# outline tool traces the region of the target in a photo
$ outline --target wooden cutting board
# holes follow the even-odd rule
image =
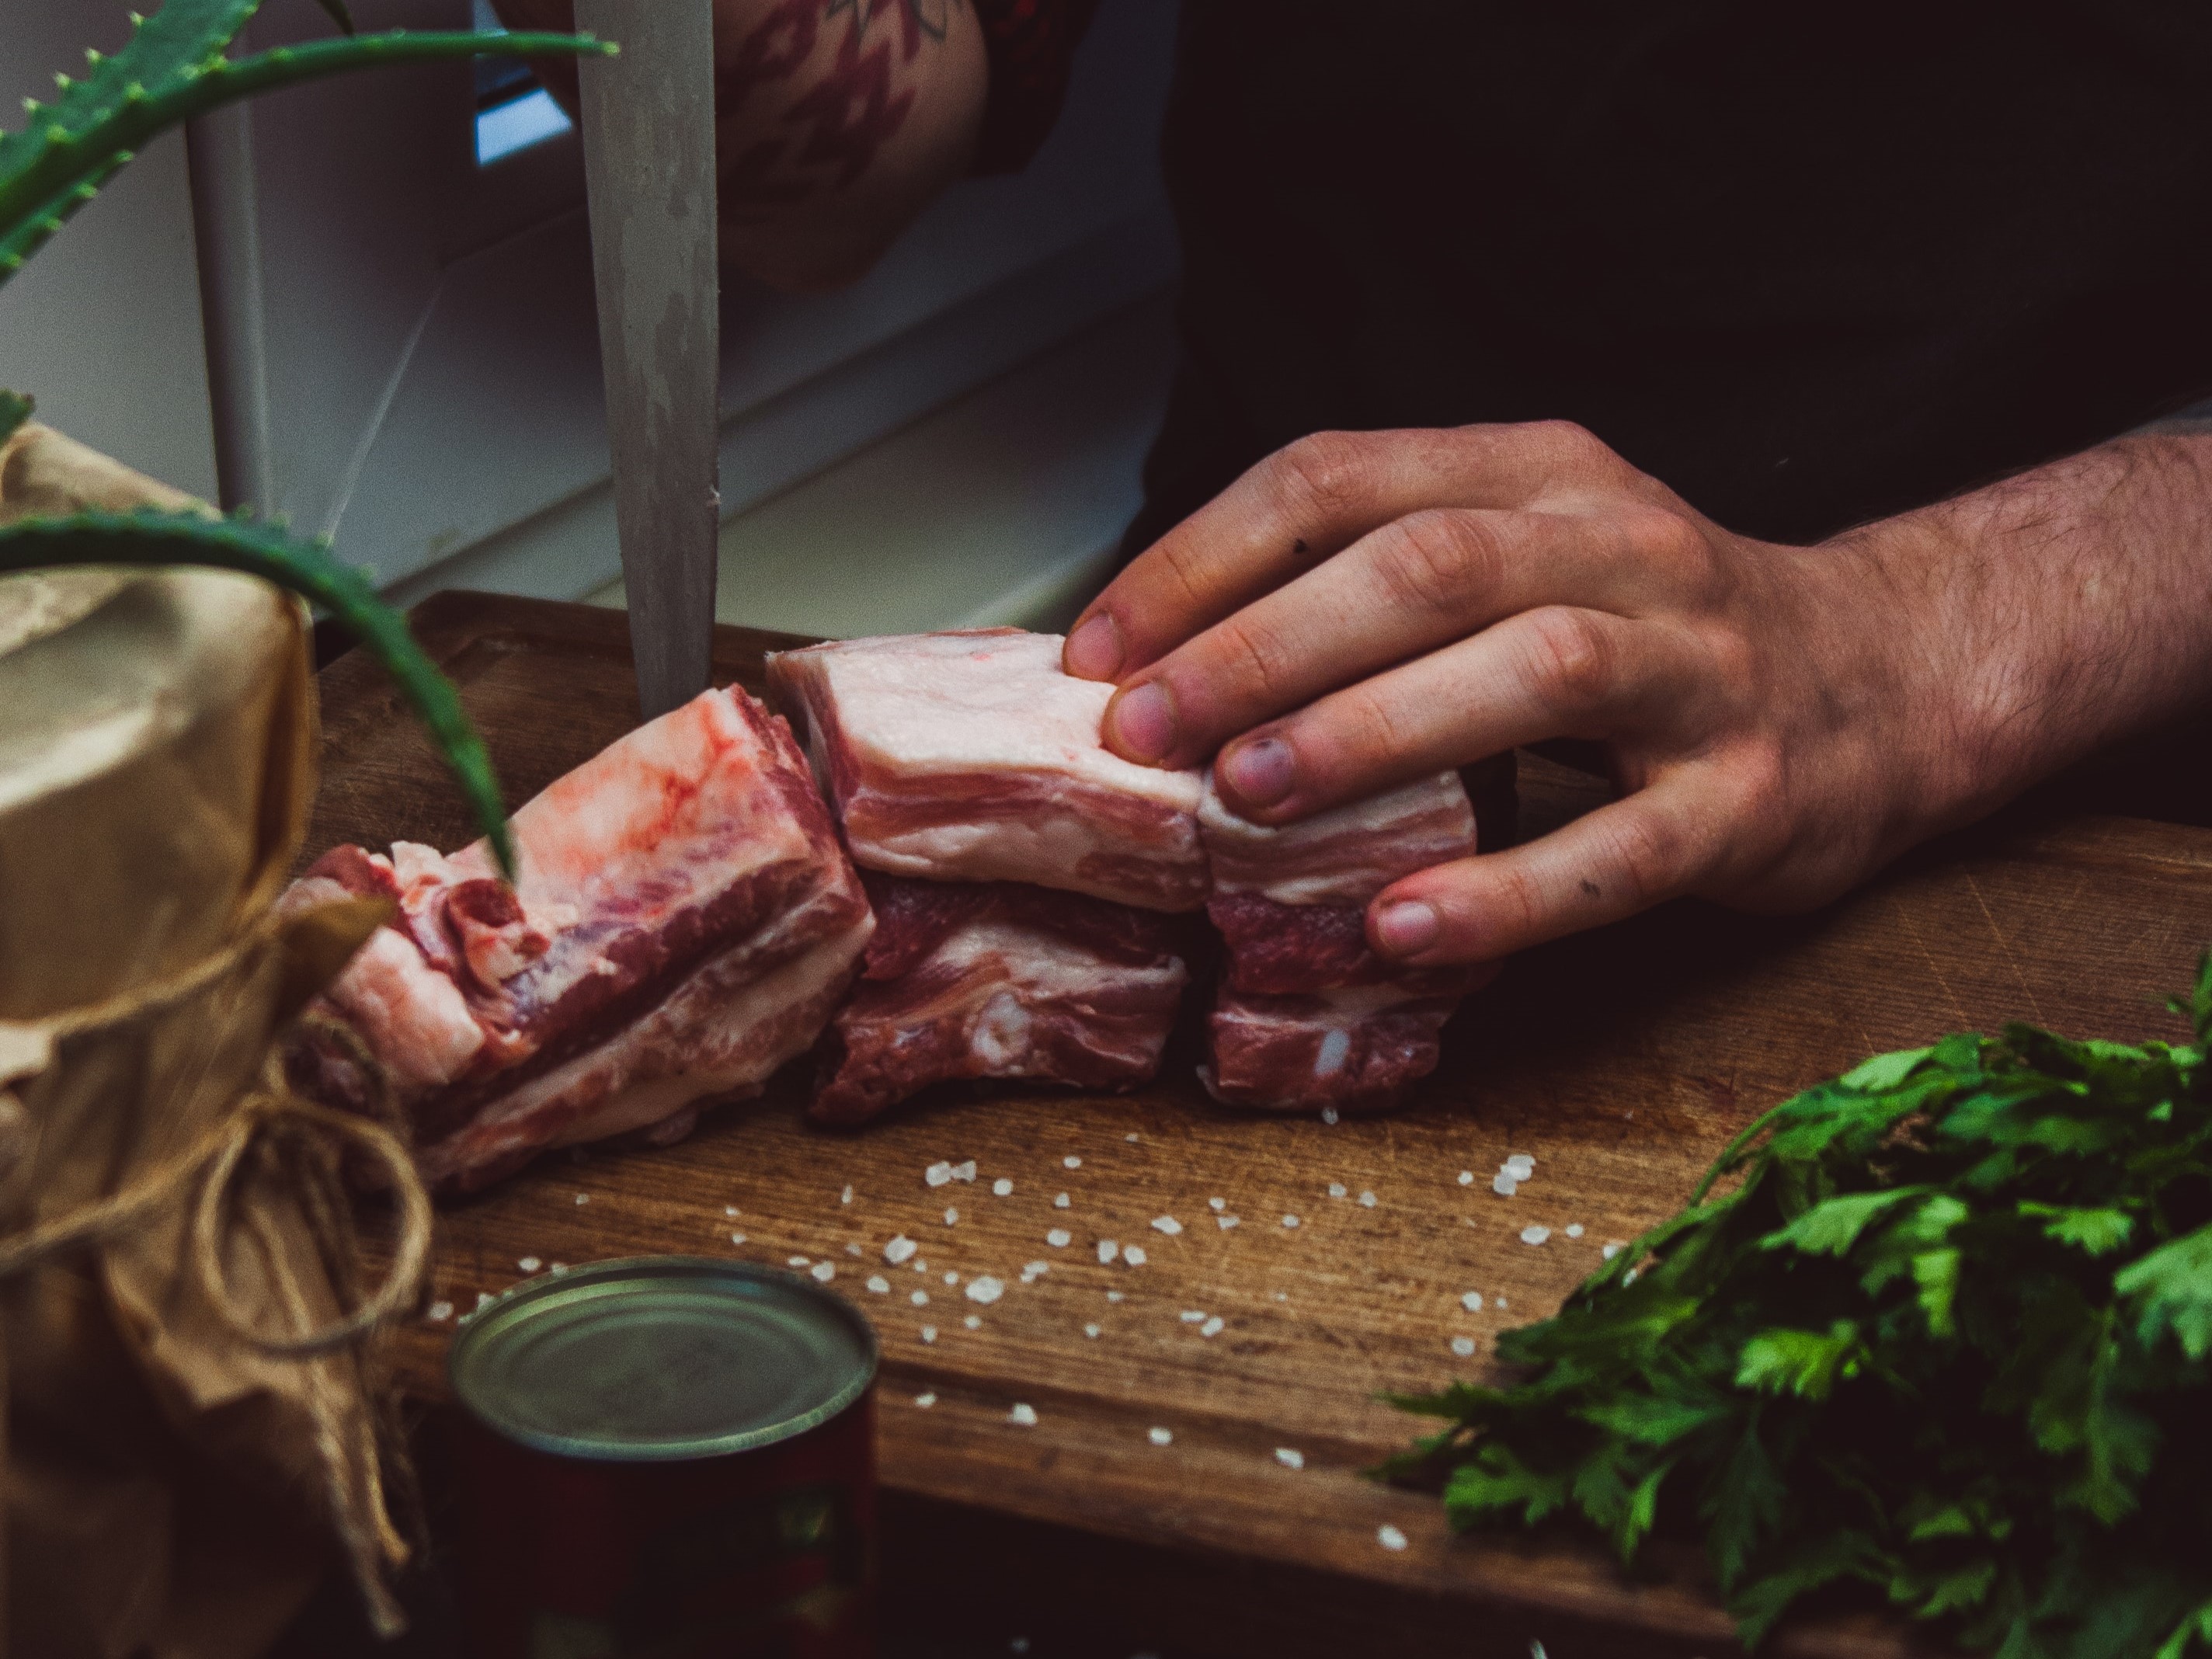
[[[1416,1427],[1376,1396],[1493,1374],[1496,1333],[1549,1313],[1615,1243],[1670,1214],[1729,1136],[1771,1103],[1869,1054],[2022,1016],[2076,1034],[2131,1041],[2179,1030],[2161,1006],[2212,933],[2212,832],[2118,818],[2017,821],[1932,851],[1816,917],[1772,921],[1687,902],[1528,955],[1455,1022],[1439,1075],[1413,1109],[1376,1121],[1270,1121],[1211,1104],[1181,1056],[1144,1092],[1106,1098],[1006,1088],[947,1090],[859,1134],[810,1128],[795,1077],[669,1150],[562,1153],[443,1216],[436,1296],[462,1310],[540,1265],[662,1251],[827,1264],[882,1337],[882,1470],[896,1520],[887,1543],[895,1605],[911,1623],[1060,1652],[1401,1652],[1695,1655],[1734,1650],[1728,1622],[1698,1586],[1695,1559],[1665,1558],[1635,1583],[1570,1540],[1454,1539],[1432,1498],[1378,1486],[1358,1473]],[[426,602],[414,621],[486,735],[512,806],[622,733],[636,718],[623,616],[587,608],[452,592]],[[339,841],[458,845],[472,835],[459,799],[387,684],[356,652],[323,673],[324,774],[307,856]],[[1896,1631],[1861,1623],[1791,1630],[1773,1651],[1878,1659],[1915,1650]],[[1524,758],[1524,817],[1554,823],[1599,799],[1580,776]],[[410,1387],[436,1398],[450,1319],[410,1328],[399,1349]],[[767,635],[722,628],[716,672],[757,690]],[[1503,1198],[1491,1180],[1509,1153],[1533,1156],[1534,1176]],[[930,1188],[926,1167],[973,1159],[976,1180]],[[1142,1247],[1144,1265],[1101,1265],[1100,1240]],[[883,1246],[897,1233],[921,1243],[915,1262],[887,1266]],[[988,1305],[964,1294],[978,1274],[1007,1286]]]

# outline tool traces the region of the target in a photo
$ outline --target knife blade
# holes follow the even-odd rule
[[[580,67],[580,104],[617,521],[641,713],[649,720],[709,686],[717,569],[719,338],[712,0],[575,0],[576,26],[620,45],[619,56],[586,58]]]

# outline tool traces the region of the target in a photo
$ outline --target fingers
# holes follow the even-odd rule
[[[1508,507],[1522,505],[1562,477],[1623,465],[1586,433],[1563,423],[1370,433],[1320,433],[1301,440],[1263,460],[1135,560],[1087,609],[1070,633],[1063,659],[1066,672],[1079,678],[1118,680],[1155,660],[1195,634],[1376,529],[1408,513],[1431,507]]]
[[[1492,961],[1547,940],[1620,920],[1698,888],[1718,863],[1723,832],[1686,781],[1655,787],[1603,807],[1535,842],[1501,853],[1469,858],[1419,872],[1388,887],[1369,907],[1369,941],[1379,953],[1416,967]]]
[[[1350,687],[1232,742],[1216,760],[1216,784],[1228,805],[1255,823],[1281,823],[1376,793],[1403,782],[1553,737],[1615,737],[1675,716],[1696,694],[1693,655],[1686,641],[1673,629],[1578,608],[1548,606],[1519,613],[1468,639]]]
[[[1107,744],[1130,759],[1173,765],[1197,764],[1231,736],[1390,665],[1543,605],[1567,604],[1635,614],[1671,580],[1676,562],[1652,553],[1668,531],[1652,532],[1656,515],[1632,507],[1601,516],[1458,509],[1418,511],[1380,527],[1325,564],[1241,609],[1124,684],[1107,714],[1103,733]]]

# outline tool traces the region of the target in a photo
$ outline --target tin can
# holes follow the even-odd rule
[[[530,1282],[471,1317],[453,1342],[447,1365],[455,1398],[464,1408],[457,1450],[460,1613],[471,1656],[483,1659],[862,1659],[872,1651],[876,1554],[873,1385],[878,1349],[867,1322],[840,1298],[798,1276],[726,1261],[664,1256],[611,1261]]]

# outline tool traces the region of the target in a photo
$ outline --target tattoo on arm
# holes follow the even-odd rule
[[[716,96],[720,118],[726,122],[756,102],[765,88],[788,83],[811,58],[824,31],[842,28],[832,66],[784,106],[775,120],[779,133],[755,140],[722,164],[720,196],[726,208],[785,206],[854,183],[902,125],[916,100],[914,88],[893,91],[894,66],[912,64],[927,44],[944,41],[956,0],[780,0],[742,40],[734,57],[717,72]]]

